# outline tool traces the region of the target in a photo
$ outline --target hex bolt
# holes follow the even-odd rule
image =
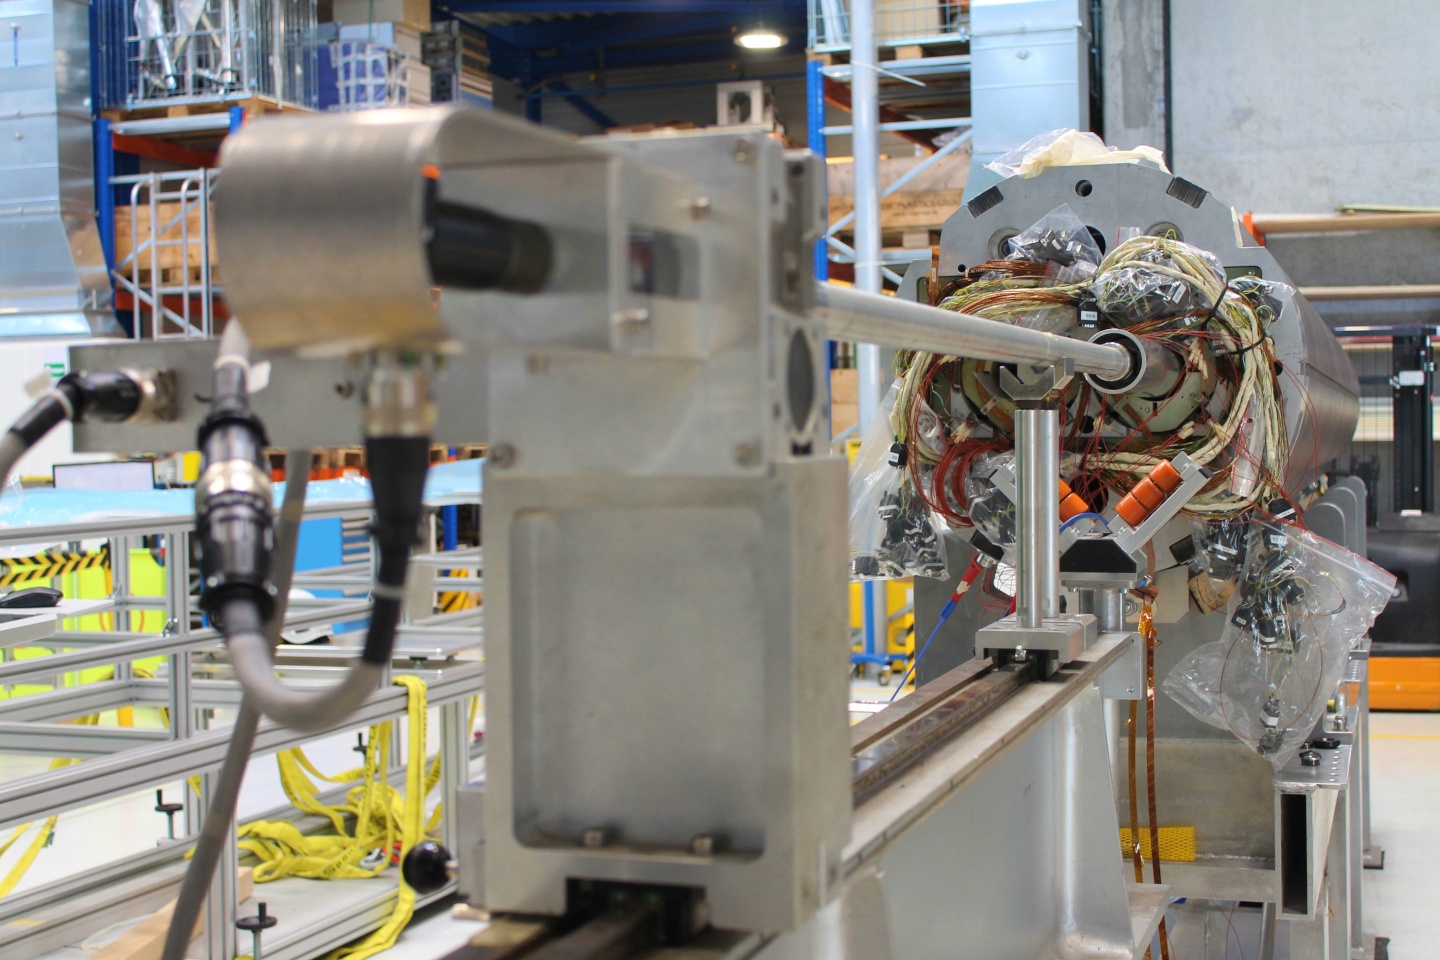
[[[1027,649],[1022,645],[1017,645],[1013,653],[1014,661],[1018,663],[1023,662],[1027,659],[1029,655]]]
[[[624,332],[635,333],[643,331],[650,325],[651,314],[648,308],[630,308],[616,312],[612,319],[615,326]]]
[[[163,790],[157,789],[155,811],[164,813],[167,817],[167,829],[168,839],[172,841],[176,839],[174,827],[176,814],[184,809],[183,803],[169,802],[164,801]]]
[[[1320,763],[1320,756],[1318,752],[1311,749],[1300,751],[1299,759],[1302,766],[1311,767],[1317,767]]]
[[[702,219],[708,216],[712,211],[712,202],[709,197],[701,196],[692,199],[689,204],[689,210],[692,217],[696,219]]]
[[[1336,750],[1340,745],[1340,740],[1332,737],[1320,737],[1311,741],[1310,746],[1319,750]]]
[[[272,928],[278,924],[278,919],[267,913],[267,904],[261,901],[257,905],[257,915],[238,918],[235,922],[237,929],[248,931],[252,934],[252,960],[262,960],[261,939],[262,931]]]
[[[507,443],[497,443],[488,451],[488,463],[497,468],[508,468],[514,465],[517,457],[517,453],[514,447]]]

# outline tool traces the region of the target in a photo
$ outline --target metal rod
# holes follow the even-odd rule
[[[951,129],[974,123],[971,117],[953,117],[938,119],[895,121],[879,124],[878,129],[885,132],[893,132],[938,129]],[[837,125],[825,127],[824,132],[828,135],[842,135],[855,133],[857,125]]]
[[[1058,410],[1022,406],[1015,411],[1015,446],[1017,462],[1017,518],[1018,562],[1016,576],[1016,618],[1021,627],[1032,629],[1040,627],[1044,618],[1058,615],[1058,557],[1056,546],[1058,529]]]
[[[1128,376],[1131,364],[1130,356],[1121,346],[1091,343],[899,299],[821,283],[816,292],[817,307],[829,338],[864,343],[881,343],[893,347],[1002,362],[1043,364],[1071,358],[1078,373],[1093,372],[1111,380]]]

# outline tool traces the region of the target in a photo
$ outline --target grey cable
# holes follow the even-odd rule
[[[272,653],[277,641],[276,637],[267,637],[264,625],[252,611],[236,609],[234,617],[226,616],[225,641],[234,673],[245,692],[245,700],[262,714],[298,731],[308,733],[316,732],[339,723],[362,704],[378,685],[384,674],[384,666],[357,660],[338,683],[320,692],[296,690],[285,686],[275,677]],[[238,323],[230,323],[222,336],[215,364],[236,363],[249,370],[249,343]],[[308,460],[299,475],[308,479],[310,464]],[[297,476],[290,471],[287,458],[287,477]],[[285,565],[277,562],[276,569],[285,569]],[[291,485],[287,485],[287,502]]]
[[[20,436],[12,432],[7,432],[0,436],[0,490],[4,487],[19,461],[27,451],[29,447]]]
[[[341,723],[374,692],[384,673],[384,666],[357,660],[351,665],[342,680],[322,691],[298,690],[287,687],[275,677],[271,652],[274,644],[258,629],[260,624],[256,621],[237,630],[227,629],[226,642],[232,667],[245,692],[246,702],[254,705],[265,715],[286,726],[304,733],[315,733]],[[227,606],[225,619],[229,627],[241,626]]]
[[[231,835],[240,789],[261,716],[247,694],[242,700],[216,784],[192,858],[181,885],[161,960],[183,960],[220,860]],[[286,451],[286,476],[299,478],[288,482],[279,513],[274,554],[277,595],[275,613],[265,630],[268,644],[277,641],[287,609],[312,454],[308,448]],[[0,440],[0,457],[4,454],[3,440]]]

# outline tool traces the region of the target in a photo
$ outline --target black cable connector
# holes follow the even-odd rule
[[[252,602],[262,623],[273,613],[275,592],[271,577],[274,536],[272,522],[272,491],[263,456],[267,442],[264,426],[249,407],[246,367],[240,363],[221,364],[215,369],[211,410],[199,428],[198,439],[205,466],[196,487],[197,529],[200,537],[201,609],[218,621],[234,599]]]
[[[380,666],[389,662],[402,606],[404,585],[410,550],[418,541],[423,512],[423,489],[429,465],[429,437],[381,436],[366,439],[366,461],[370,476],[375,520],[371,530],[376,542],[378,556],[371,621],[361,659]]]

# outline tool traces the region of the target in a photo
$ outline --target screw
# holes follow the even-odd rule
[[[164,799],[163,790],[156,790],[156,800],[155,811],[165,813],[167,817],[167,829],[168,839],[175,840],[174,822],[176,814],[184,809],[183,803],[167,803]]]
[[[349,381],[343,381],[335,384],[334,391],[339,398],[344,399],[349,399],[354,396],[355,390],[354,384]]]
[[[492,466],[499,468],[507,468],[513,466],[517,457],[517,453],[514,447],[507,443],[499,443],[490,448],[487,459]]]
[[[734,158],[737,162],[744,163],[748,163],[751,159],[753,155],[751,144],[745,140],[737,140],[734,145]]]
[[[583,832],[582,839],[584,847],[591,849],[598,849],[602,848],[607,844],[608,838],[608,831],[602,827],[593,827],[587,829]]]
[[[698,197],[691,200],[689,205],[691,216],[696,219],[701,219],[708,216],[712,211],[712,203],[709,197]]]
[[[759,442],[748,441],[736,445],[734,452],[736,463],[745,467],[759,465],[761,453]]]
[[[266,902],[261,902],[257,904],[258,915],[238,918],[235,922],[237,929],[250,931],[252,938],[252,960],[262,960],[261,945],[261,932],[277,925],[278,919],[268,914]]]
[[[1307,749],[1300,752],[1299,757],[1300,762],[1303,766],[1310,767],[1318,766],[1320,762],[1320,756],[1318,752],[1314,750]]]
[[[1028,657],[1028,651],[1021,645],[1017,645],[1013,655],[1015,662],[1024,662]]]
[[[714,838],[710,835],[702,834],[694,837],[691,842],[691,852],[698,856],[708,857],[713,855],[714,851]]]
[[[616,326],[627,332],[640,332],[649,326],[651,319],[650,311],[646,308],[631,308],[616,312],[612,319]]]

